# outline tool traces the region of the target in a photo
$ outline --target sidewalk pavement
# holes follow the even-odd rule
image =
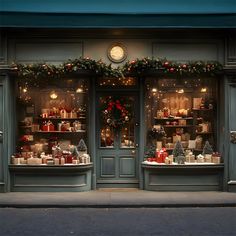
[[[129,208],[152,207],[226,207],[236,207],[236,193],[222,192],[161,192],[147,191],[135,189],[101,189],[101,190],[82,192],[20,192],[0,193],[0,207],[30,208],[68,208],[72,207],[85,208],[120,208],[125,207]]]

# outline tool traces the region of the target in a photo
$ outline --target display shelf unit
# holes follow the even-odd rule
[[[12,181],[11,182],[11,191],[30,192],[38,191],[45,192],[60,192],[64,191],[76,192],[87,191],[91,190],[91,183],[93,163],[78,165],[16,165],[9,165],[9,169]]]
[[[190,163],[186,165],[154,165],[142,164],[142,168],[144,173],[144,189],[154,191],[215,191],[219,191],[223,189],[223,176],[224,164],[202,164],[195,165]]]

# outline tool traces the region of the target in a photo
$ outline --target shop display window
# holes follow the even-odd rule
[[[145,108],[146,140],[146,145],[147,149],[145,155],[147,162],[155,162],[169,164],[179,164],[216,163],[220,163],[220,155],[217,151],[217,89],[217,80],[213,78],[165,78],[148,78],[145,85],[146,89]]]
[[[66,79],[54,80],[40,84],[26,83],[18,83],[18,94],[16,103],[17,135],[17,144],[16,153],[12,158],[12,164],[39,165],[62,165],[67,164],[72,165],[85,164],[90,163],[90,157],[87,148],[89,146],[88,139],[88,105],[89,95],[88,97],[89,88],[87,79]]]

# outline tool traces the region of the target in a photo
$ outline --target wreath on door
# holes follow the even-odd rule
[[[103,106],[102,110],[102,114],[104,123],[114,128],[120,128],[126,125],[132,118],[131,106],[130,102],[128,102],[123,98],[121,98],[109,97],[104,100],[106,101],[102,101]]]

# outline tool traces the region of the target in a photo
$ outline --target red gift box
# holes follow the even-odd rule
[[[73,163],[73,156],[71,155],[65,155],[65,163]]]
[[[48,124],[43,124],[42,127],[42,131],[47,131],[47,132],[51,131],[55,131],[55,128],[53,124],[51,123],[46,123]]]
[[[164,163],[165,161],[165,159],[168,155],[168,153],[167,153],[165,148],[161,149],[161,150],[156,152],[156,162],[160,163]]]

